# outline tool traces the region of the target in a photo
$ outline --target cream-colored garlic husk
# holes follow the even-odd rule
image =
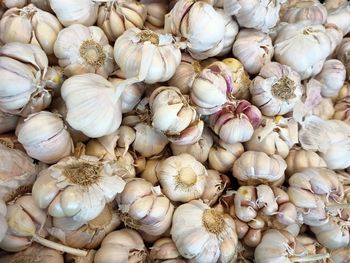
[[[281,6],[281,4],[285,2],[285,0],[278,0],[273,2],[265,1],[254,0],[249,2],[242,0],[235,0],[231,1],[224,1],[224,8],[227,13],[235,16],[238,22],[241,27],[252,28],[263,31],[263,32],[267,32],[276,25],[279,19],[279,13]]]
[[[327,17],[327,11],[325,7],[318,1],[312,0],[293,0],[289,1],[282,7],[280,15],[281,15],[281,21],[289,23],[295,23],[306,20],[312,21],[313,24],[325,24]]]
[[[37,204],[44,209],[48,209],[48,214],[54,217],[72,217],[74,221],[86,222],[96,218],[102,211],[107,203],[112,201],[118,193],[124,189],[125,183],[122,178],[114,174],[113,164],[106,162],[100,162],[96,157],[88,156],[84,156],[79,159],[72,157],[68,157],[51,166],[47,169],[42,171],[33,186],[33,196]]]
[[[213,206],[218,200],[224,191],[229,181],[229,178],[215,170],[207,170],[208,175],[206,181],[206,185],[203,193],[200,199],[202,199],[204,203],[208,204],[209,206]]]
[[[106,78],[113,72],[115,65],[113,58],[113,48],[109,44],[107,37],[101,29],[95,26],[89,27],[83,26],[85,25],[74,24],[60,31],[54,46],[54,52],[60,66],[64,68],[65,75],[69,76],[78,75],[86,73],[96,73]]]
[[[6,204],[3,200],[1,197],[0,202],[0,243],[5,236],[7,231],[7,222],[6,218],[7,208]]]
[[[0,84],[0,108],[3,112],[7,112],[18,115],[26,116],[32,113],[37,112],[47,107],[51,102],[51,94],[48,90],[44,89],[45,85],[44,77],[48,67],[48,60],[45,52],[35,45],[31,44],[25,44],[16,42],[12,42],[0,47],[0,75],[2,76],[2,80]]]
[[[159,186],[155,187],[149,182],[140,178],[136,178],[128,181],[122,193],[117,196],[117,200],[121,219],[126,226],[133,228],[145,234],[144,239],[149,241],[153,241],[163,234],[169,229],[174,209],[174,206],[166,196],[161,193]]]
[[[161,1],[154,0],[156,1],[149,1],[145,0],[147,1],[141,1],[146,7],[147,11],[147,15],[145,25],[145,27],[150,29],[153,30],[163,30],[164,26],[165,15],[168,13],[168,1],[164,1],[160,0]]]
[[[216,9],[217,12],[223,16],[225,24],[225,31],[223,43],[223,49],[216,55],[220,57],[228,55],[231,52],[232,46],[237,35],[239,30],[239,27],[237,23],[233,18],[233,17],[225,13],[223,9]]]
[[[264,65],[271,61],[274,54],[274,51],[271,38],[266,34],[260,31],[253,29],[243,29],[239,31],[239,32],[233,45],[232,51],[234,56],[243,64],[244,68],[248,73],[253,74],[257,74]]]
[[[192,156],[187,153],[176,156],[172,156],[162,161],[157,167],[156,172],[163,192],[169,199],[173,201],[188,202],[192,200],[197,199],[203,194],[205,187],[208,174],[206,168]]]
[[[110,41],[113,42],[128,29],[133,27],[142,28],[146,19],[147,13],[147,7],[143,4],[137,2],[133,0],[131,1],[108,1],[99,7],[98,17],[97,21],[97,25],[104,31]]]
[[[264,65],[261,69],[259,74],[252,82],[250,88],[250,92],[252,96],[252,102],[261,110],[264,115],[269,116],[283,115],[293,110],[296,102],[301,99],[303,91],[299,74],[288,66],[280,64],[276,62],[272,62]]]
[[[71,137],[59,115],[45,111],[29,115],[24,121],[17,126],[16,133],[19,142],[22,144],[29,156],[46,163],[54,163],[71,154],[73,150],[73,143]],[[45,127],[43,129],[43,123],[45,123]]]
[[[230,215],[222,213],[211,208],[199,200],[194,200],[188,203],[183,204],[176,209],[174,213],[171,231],[171,235],[179,252],[183,257],[192,260],[190,261],[196,263],[205,262],[219,262],[226,263],[235,261],[238,241],[235,224]]]
[[[184,263],[186,262],[182,257],[178,251],[173,240],[170,238],[167,237],[159,239],[157,241],[153,243],[152,247],[150,249],[150,258],[153,263]]]
[[[265,184],[277,186],[282,184],[284,181],[284,172],[287,167],[286,163],[281,156],[277,155],[273,155],[269,156],[263,152],[251,151],[246,151],[235,161],[232,169],[234,177],[238,179],[241,184],[246,185],[250,185]]]
[[[315,106],[312,110],[312,114],[318,116],[323,119],[325,120],[332,119],[335,112],[335,108],[334,108],[332,100],[329,98],[321,98],[321,100],[318,105]]]
[[[156,158],[147,159],[144,171],[140,174],[140,177],[151,183],[154,186],[159,184],[159,180],[157,177],[156,171],[157,167],[159,164],[163,159],[162,157],[154,159]]]
[[[60,23],[55,16],[38,8],[31,4],[21,9],[13,8],[5,12],[0,21],[0,39],[3,43],[18,42],[29,44],[34,44],[40,46],[48,56],[53,54],[53,48],[58,34],[62,27]]]
[[[337,57],[345,66],[347,71],[347,76],[349,80],[350,74],[350,37],[345,37],[347,38],[344,38],[339,46],[336,51]]]
[[[102,243],[100,249],[95,253],[94,263],[126,263],[124,262],[141,263],[146,262],[148,254],[145,246],[141,236],[134,230],[126,228],[112,232],[106,236]]]
[[[186,0],[179,0],[169,13],[165,17],[165,23],[164,27],[165,31],[170,33],[178,37],[184,38],[188,50],[192,57],[196,59],[201,60],[218,55],[224,49],[225,31],[225,20],[223,16],[215,10],[213,6],[202,1]]]
[[[336,119],[341,120],[347,123],[348,124],[350,124],[350,97],[348,96],[341,100],[337,101],[334,107],[334,111],[335,110],[333,118]]]
[[[0,111],[0,134],[6,133],[7,132],[12,131],[16,128],[18,120],[19,117],[14,115],[3,113],[5,112]]]
[[[174,75],[176,68],[180,63],[181,59],[181,53],[178,47],[173,42],[173,37],[169,34],[162,35],[150,30],[141,30],[137,28],[131,28],[124,32],[116,41],[114,47],[114,58],[120,68],[125,75],[126,78],[136,78],[140,81],[150,84],[167,81]]]
[[[348,34],[350,31],[350,6],[347,0],[326,0],[325,2],[325,6],[327,10],[328,15],[327,18],[327,23],[331,23],[337,25],[342,31],[344,36]]]
[[[96,22],[98,13],[98,7],[99,5],[97,1],[87,0],[77,0],[73,1],[67,0],[48,0],[52,9],[61,23],[66,27],[73,24],[82,24],[86,26],[92,26]]]

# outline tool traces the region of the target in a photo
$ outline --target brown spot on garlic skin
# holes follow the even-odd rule
[[[216,235],[218,235],[223,231],[225,223],[224,220],[222,213],[218,212],[213,209],[206,209],[203,213],[202,220],[203,224],[207,231]]]
[[[32,184],[28,185],[24,185],[20,186],[16,189],[13,191],[6,194],[3,198],[4,202],[7,203],[27,194],[31,192],[32,190]]]
[[[272,95],[282,100],[288,100],[296,97],[296,95],[294,94],[295,88],[296,90],[295,83],[295,82],[287,77],[288,76],[283,76],[281,79],[272,86],[271,91]]]
[[[155,45],[158,45],[159,43],[159,36],[154,32],[150,30],[144,30],[138,34],[138,38],[139,37],[141,42],[145,42],[148,41]]]
[[[100,177],[100,175],[99,174],[103,166],[99,165],[94,165],[87,163],[83,163],[79,164],[72,164],[68,165],[65,168],[63,172],[64,175],[71,183],[82,186],[89,186],[97,182],[97,181]]]
[[[81,45],[79,50],[80,54],[80,56],[84,59],[86,63],[97,68],[101,67],[104,63],[106,58],[106,56],[103,50],[103,47],[98,43],[91,39],[89,39],[84,41]]]

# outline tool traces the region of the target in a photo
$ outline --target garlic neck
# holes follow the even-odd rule
[[[159,45],[159,36],[154,32],[150,30],[143,30],[138,34],[138,38],[139,36],[141,42],[145,42],[148,41],[155,45]]]
[[[295,93],[294,95],[295,88],[296,90],[295,83],[295,82],[287,77],[288,76],[283,76],[280,80],[273,85],[272,84],[271,92],[273,96],[278,98],[279,99],[284,100],[288,100],[296,97]]]
[[[83,58],[86,63],[92,66],[97,68],[102,66],[105,62],[106,56],[103,51],[103,47],[98,43],[91,39],[90,39],[83,41],[81,45],[79,51],[81,57]]]
[[[214,210],[215,209],[207,209],[203,212],[202,221],[204,226],[208,232],[218,235],[219,234],[223,231],[224,227],[224,219],[222,213],[219,212]]]
[[[195,173],[192,168],[187,167],[185,168],[184,168],[179,171],[179,175],[177,176],[177,180],[178,184],[184,186],[184,187],[188,187],[192,186],[196,183],[197,179],[197,177]]]

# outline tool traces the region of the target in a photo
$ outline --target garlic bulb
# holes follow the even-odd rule
[[[5,12],[0,21],[0,39],[3,43],[18,42],[38,45],[44,50],[47,55],[53,55],[53,48],[58,34],[62,27],[60,23],[55,16],[36,7],[32,4],[31,4],[21,9],[13,8]],[[21,31],[21,33],[17,32]]]
[[[73,150],[73,145],[72,140],[61,118],[56,114],[42,110],[41,112],[32,114],[17,126],[16,133],[19,142],[22,144],[29,156],[46,163],[54,163],[63,158],[71,154]],[[43,127],[43,123],[47,124]],[[39,129],[41,133],[37,133]]]
[[[343,86],[340,90],[337,96],[338,97],[332,98],[335,100],[340,100],[348,96],[350,96],[350,83],[346,81],[345,81]]]
[[[199,162],[203,163],[208,159],[209,153],[210,150],[213,144],[213,139],[210,133],[207,129],[204,129],[202,134],[199,140],[196,142],[192,144],[184,145],[180,145],[173,143],[170,144],[170,145],[173,155],[179,155],[183,153],[187,153],[191,155],[196,158]]]
[[[182,258],[175,245],[174,241],[170,238],[162,238],[153,243],[150,252],[150,258],[153,263],[185,263],[186,261]]]
[[[159,184],[159,181],[157,177],[156,171],[157,167],[162,160],[164,160],[163,155],[162,157],[155,159],[156,158],[147,159],[144,171],[140,174],[140,177],[151,183],[154,186]]]
[[[243,145],[240,143],[229,144],[224,142],[220,139],[214,146],[210,148],[208,160],[209,164],[209,167],[218,171],[222,173],[225,173],[231,171],[233,164],[237,159],[244,151]]]
[[[286,163],[281,156],[277,155],[273,155],[269,156],[262,152],[250,151],[246,151],[235,161],[233,167],[232,172],[233,176],[239,180],[240,184],[245,185],[251,185],[264,184],[278,186],[276,185],[281,185],[284,181],[284,172],[287,167]]]
[[[73,24],[82,24],[86,26],[92,26],[96,22],[98,13],[98,8],[99,4],[95,1],[89,0],[77,0],[73,2],[69,0],[48,0],[52,9],[55,13],[60,22],[66,27]]]
[[[65,75],[69,76],[78,75],[86,73],[95,73],[103,76],[106,78],[112,73],[114,69],[113,50],[112,46],[109,45],[107,37],[99,27],[88,27],[78,24],[74,24],[60,31],[54,46],[54,51],[55,55],[58,59],[59,65],[64,68]]]
[[[319,74],[315,76],[315,79],[319,80],[320,82],[324,84],[324,86],[322,86],[321,93],[324,97],[332,97],[336,96],[343,85],[346,77],[346,71],[345,67],[341,61],[334,59],[333,59],[325,61],[322,70]]]
[[[18,120],[19,117],[14,115],[7,114],[3,112],[0,109],[0,134],[8,132],[13,130],[16,128]]]
[[[164,193],[169,199],[173,201],[188,202],[195,199],[199,198],[203,194],[206,183],[206,179],[208,175],[206,168],[192,156],[188,154],[182,154],[177,156],[172,156],[162,161],[157,167],[156,172],[161,186]]]
[[[174,75],[176,68],[180,63],[181,59],[181,53],[178,47],[173,42],[172,36],[169,34],[164,35],[158,34],[150,30],[141,30],[137,28],[131,28],[123,33],[116,41],[114,47],[114,58],[120,68],[127,78],[135,77],[140,81],[150,84],[167,81]]]
[[[3,0],[1,4],[7,9],[9,9],[15,7],[19,8],[23,7],[27,4],[27,0]]]
[[[264,119],[261,126],[256,129],[253,134],[251,139],[245,143],[245,149],[253,151],[260,151],[264,152],[269,155],[277,154],[281,156],[282,158],[286,158],[288,154],[290,149],[294,144],[298,143],[298,126],[297,122],[292,119],[283,119],[278,122],[268,119]]]
[[[350,76],[350,37],[346,38],[344,38],[341,43],[337,50],[337,59],[338,59],[345,65],[347,72],[348,80]]]
[[[165,17],[165,25],[164,27],[165,31],[177,36],[185,39],[187,48],[192,57],[196,59],[201,60],[218,55],[224,49],[225,27],[225,20],[223,16],[215,10],[213,6],[202,1],[186,0],[179,0],[171,10]]]
[[[322,167],[326,168],[327,166],[326,162],[324,161],[322,157],[315,152],[314,151],[301,149],[295,148],[297,149],[291,149],[288,155],[285,159],[285,160],[287,164],[286,175],[290,176],[295,173],[300,172],[307,168],[322,168]]]
[[[120,97],[125,89],[130,83],[126,80],[119,84],[114,85],[99,75],[90,73],[71,77],[64,82],[61,89],[61,95],[65,102],[67,107],[67,115],[66,120],[76,130],[81,131],[86,135],[92,138],[95,138],[110,134],[117,130],[120,126],[122,117]],[[105,105],[101,109],[100,105]]]
[[[168,139],[174,143],[183,145],[186,144],[191,144],[197,142],[200,138],[204,127],[204,123],[198,119],[195,108],[189,104],[189,98],[182,95],[179,89],[173,87],[161,86],[153,91],[150,97],[149,101],[152,117],[152,125],[155,129],[160,131],[167,135]]]
[[[312,109],[312,114],[318,116],[323,119],[325,120],[332,119],[335,112],[335,108],[334,108],[332,100],[329,98],[321,98],[320,102]]]
[[[281,13],[281,21],[289,23],[296,23],[302,21],[308,20],[315,24],[325,24],[327,17],[327,10],[319,1],[311,0],[291,0],[286,3],[285,7],[282,8]]]
[[[97,250],[89,250],[87,253],[87,255],[83,257],[76,256],[68,254],[65,255],[65,262],[68,263],[94,263],[94,258],[96,251]]]
[[[48,60],[43,50],[41,50],[38,46],[30,44],[25,44],[16,42],[12,42],[0,47],[0,73],[2,77],[2,80],[0,84],[0,109],[5,112],[26,116],[32,113],[37,112],[47,107],[51,102],[51,95],[49,91],[44,89],[45,83],[43,79],[48,66]]]
[[[151,183],[141,178],[135,178],[128,181],[122,193],[119,194],[116,198],[120,212],[120,216],[125,225],[135,229],[146,235],[143,239],[153,239],[152,241],[163,234],[169,229],[174,209],[173,205],[167,197],[162,194],[159,187],[153,187]]]
[[[283,115],[293,110],[296,102],[301,98],[303,91],[299,74],[288,66],[280,64],[276,62],[272,62],[264,65],[261,69],[259,74],[252,82],[250,88],[250,92],[252,95],[252,102],[261,110],[264,115],[269,116]]]
[[[112,232],[106,236],[101,245],[100,249],[95,253],[94,263],[126,263],[124,262],[141,263],[147,261],[147,250],[144,244],[141,236],[135,231],[130,229],[126,228]]]
[[[6,218],[7,208],[5,203],[1,197],[0,202],[0,243],[5,236],[7,231],[7,222]]]
[[[192,260],[190,261],[196,263],[203,262],[220,262],[224,263],[233,262],[236,257],[237,244],[238,242],[235,224],[230,215],[222,213],[211,208],[199,200],[194,200],[188,203],[180,205],[174,212],[173,221],[171,231],[171,235],[179,252],[183,257]]]
[[[279,13],[281,6],[281,4],[285,2],[285,0],[277,0],[272,3],[268,1],[264,1],[254,0],[249,2],[242,0],[234,0],[230,1],[224,1],[224,8],[227,13],[235,16],[238,22],[241,27],[252,28],[265,32],[269,31],[269,29],[274,27],[277,23],[279,19]]]
[[[113,168],[109,162],[99,162],[96,157],[86,156],[79,159],[72,157],[68,157],[63,159],[56,164],[51,166],[47,169],[42,171],[33,186],[33,197],[36,203],[43,209],[48,209],[48,214],[54,217],[71,217],[76,221],[87,222],[97,217],[102,211],[107,203],[113,200],[117,194],[124,190],[125,182],[121,178],[115,175]]]
[[[175,73],[172,77],[168,82],[170,86],[178,87],[182,94],[189,94],[194,82],[196,75],[200,73],[202,69],[200,63],[192,58],[191,56],[185,53],[182,53],[182,56],[180,64],[176,69]]]
[[[274,42],[274,52],[276,61],[289,66],[300,74],[302,80],[314,75],[320,72],[324,61],[332,51],[332,44],[331,39],[325,27],[321,25],[314,25],[309,21],[303,21],[293,24],[287,24],[281,27]]]
[[[146,6],[147,12],[145,27],[150,29],[153,30],[159,29],[163,29],[164,25],[165,16],[168,12],[168,1],[140,1]]]
[[[350,260],[350,248],[341,248],[343,249],[332,250],[331,253],[331,259],[332,259],[334,263],[343,263]]]
[[[257,30],[253,29],[243,29],[239,31],[239,32],[233,45],[232,51],[234,56],[243,64],[244,68],[248,73],[253,74],[257,74],[264,65],[271,61],[274,54],[274,51],[271,38],[266,34]]]
[[[344,36],[348,34],[350,31],[350,7],[348,1],[344,0],[326,0],[325,2],[325,6],[327,10],[328,15],[327,18],[327,23],[331,23],[337,25],[342,31]]]
[[[210,206],[214,205],[217,201],[220,196],[221,196],[230,180],[229,179],[229,178],[215,170],[207,170],[208,175],[206,181],[206,185],[203,193],[201,197],[204,203],[208,204]]]
[[[223,9],[216,9],[216,11],[222,15],[224,19],[225,25],[225,29],[223,49],[215,56],[223,56],[227,55],[231,52],[232,46],[237,35],[239,30],[239,27],[237,23],[233,18],[233,17],[225,13]]]
[[[104,32],[110,41],[113,42],[128,29],[133,27],[142,28],[146,19],[147,11],[146,6],[135,1],[122,1],[108,2],[108,1],[99,7],[98,15],[97,24]]]
[[[350,97],[348,96],[340,100],[336,103],[334,108],[335,112],[333,117],[336,119],[341,120],[347,123],[348,124],[350,124]]]

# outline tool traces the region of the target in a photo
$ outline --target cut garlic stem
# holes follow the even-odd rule
[[[288,259],[292,262],[310,262],[319,260],[326,259],[330,257],[330,255],[329,253],[325,253],[325,254],[312,255],[308,255],[303,257],[292,257]]]

